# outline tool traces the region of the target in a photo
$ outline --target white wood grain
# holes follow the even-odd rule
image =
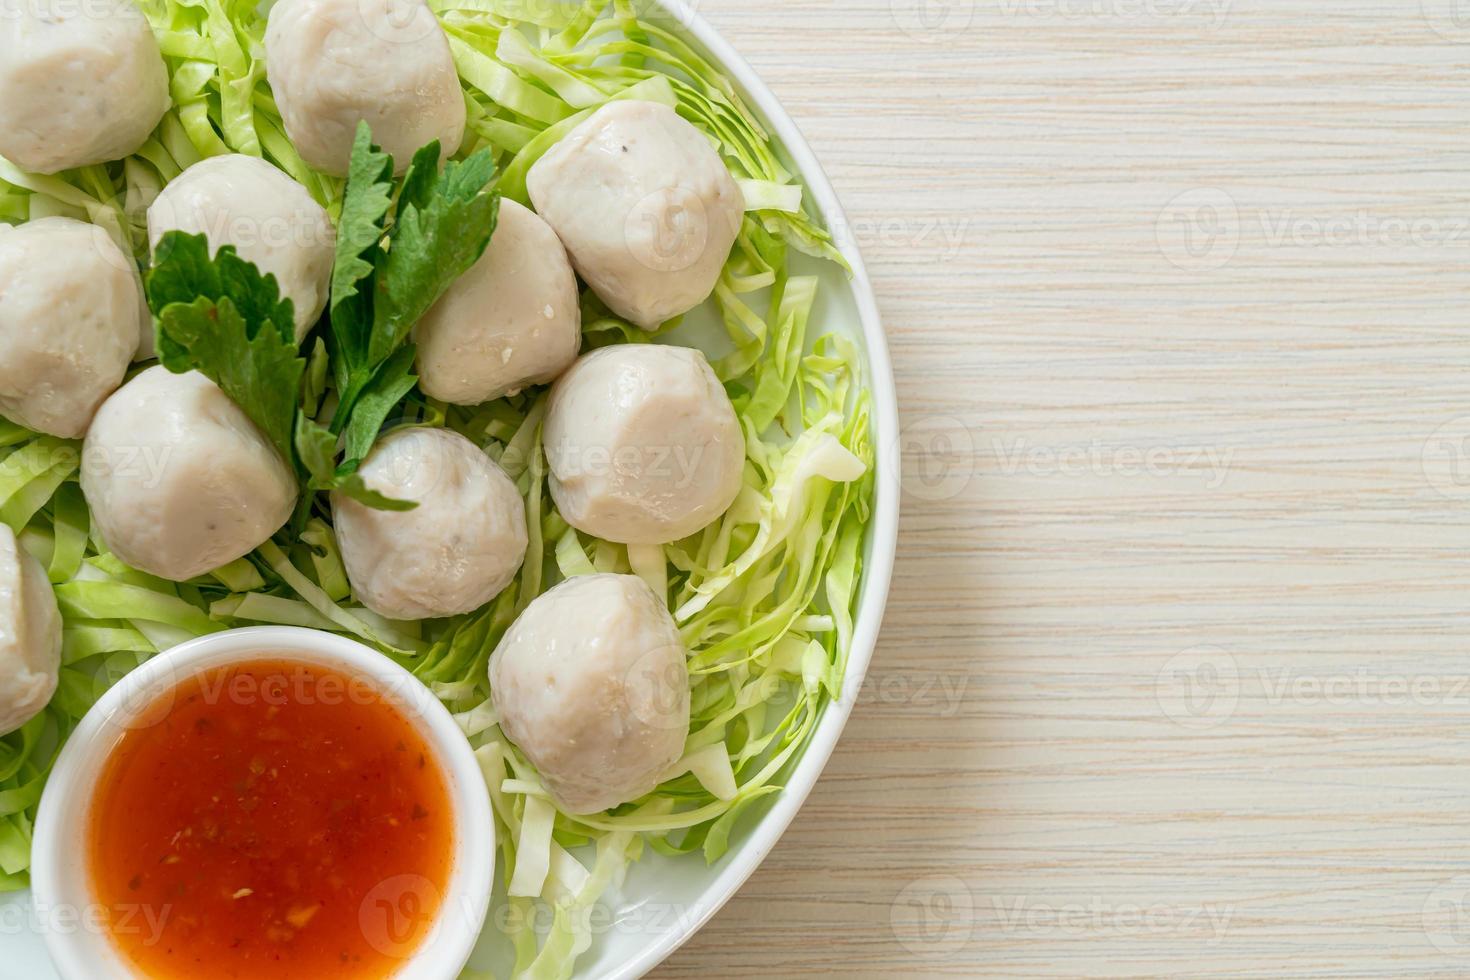
[[[1470,877],[1470,806],[1470,151],[1470,7],[1442,0],[709,0],[700,9],[756,66],[807,133],[846,204],[881,296],[907,421],[909,481],[893,600],[870,683],[826,775],[781,845],[743,892],[656,977],[1185,975],[1190,976],[1470,976]]]

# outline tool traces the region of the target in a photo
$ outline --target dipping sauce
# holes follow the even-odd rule
[[[89,818],[89,862],[95,902],[107,910],[108,927],[120,951],[147,977],[201,980],[220,978],[378,978],[398,970],[431,931],[453,863],[454,818],[443,772],[423,737],[397,707],[365,682],[297,662],[261,660],[208,671],[163,696],[149,723],[126,733],[102,774]]]

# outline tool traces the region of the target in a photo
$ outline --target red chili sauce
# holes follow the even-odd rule
[[[197,980],[379,978],[399,969],[431,931],[452,866],[453,817],[443,772],[417,728],[372,686],[314,666],[266,659],[207,672],[164,695],[150,722],[125,734],[101,776],[90,815],[89,863],[94,892],[118,948],[145,976]]]

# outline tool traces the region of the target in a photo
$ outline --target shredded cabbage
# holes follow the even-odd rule
[[[55,752],[93,702],[130,669],[179,640],[238,625],[285,624],[342,632],[373,645],[418,676],[449,708],[477,751],[497,824],[511,953],[516,977],[567,978],[592,941],[590,910],[645,850],[721,860],[739,820],[773,794],[844,677],[874,478],[868,403],[858,347],[839,335],[809,335],[819,281],[789,271],[792,250],[842,263],[830,237],[803,208],[803,190],[727,79],[658,21],[639,16],[630,0],[550,4],[511,0],[430,0],[448,34],[470,114],[464,155],[487,146],[499,164],[498,190],[524,202],[527,169],[562,135],[608,100],[638,98],[669,104],[710,137],[742,188],[748,211],[713,300],[729,351],[712,360],[736,407],[749,446],[745,483],[732,509],[703,532],[665,547],[624,547],[584,536],[568,526],[549,498],[540,435],[546,396],[534,390],[471,409],[411,397],[400,413],[406,424],[447,426],[482,444],[516,483],[526,502],[530,546],[518,579],[487,607],[471,615],[425,624],[389,623],[354,602],[327,511],[320,500],[299,539],[283,533],[251,555],[200,579],[175,585],[129,569],[109,554],[92,529],[77,482],[80,445],[40,436],[0,419],[0,516],[46,566],[64,613],[65,637],[60,689],[43,715],[0,741],[0,890],[25,887],[34,810]],[[666,598],[691,652],[692,720],[684,755],[655,792],[604,814],[573,816],[558,811],[533,767],[502,734],[489,699],[487,663],[494,646],[527,603],[563,578],[600,571],[632,572]],[[146,146],[128,160],[48,177],[26,174],[0,159],[0,221],[19,222],[57,213],[93,221],[145,262],[144,212],[161,188],[193,162],[228,151],[263,156],[302,182],[334,215],[341,204],[342,182],[309,169],[288,142],[262,69],[264,21],[254,0],[141,0],[168,60],[175,104]],[[650,341],[649,335],[613,315],[590,293],[584,296],[584,328],[590,345]],[[335,397],[320,351],[302,396],[307,405]],[[536,934],[535,904],[550,906],[550,930]]]

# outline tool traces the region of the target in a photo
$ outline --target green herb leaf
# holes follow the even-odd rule
[[[197,370],[215,382],[245,412],[289,462],[292,457],[292,435],[306,364],[295,342],[291,301],[280,298],[274,276],[262,275],[254,265],[239,258],[232,246],[225,246],[210,260],[206,238],[171,231],[161,240],[146,287],[157,321],[157,345],[160,362],[174,374]]]
[[[336,468],[335,460],[338,438],[330,430],[301,415],[297,421],[294,440],[297,454],[308,476],[312,489],[327,489],[334,477]]]
[[[269,324],[284,342],[294,346],[294,313],[291,300],[281,297],[275,276],[261,273],[257,267],[239,256],[233,246],[223,246],[212,258],[206,237],[175,231],[164,234],[154,252],[154,265],[148,275],[147,290],[150,308],[157,314],[172,303],[191,303],[201,297],[218,298],[229,297],[247,324],[250,339],[254,339],[264,325]]]
[[[393,192],[393,158],[372,144],[368,125],[361,121],[356,134],[337,238],[336,255],[332,277],[330,311],[332,332],[336,341],[339,388],[345,392],[349,380],[343,373],[367,368],[369,339],[372,322],[372,288],[361,289],[362,281],[372,276],[379,263]]]
[[[374,302],[374,320],[368,361],[380,365],[406,342],[413,326],[458,278],[482,256],[492,237],[498,218],[499,194],[485,191],[494,175],[494,162],[487,150],[481,150],[462,162],[450,162],[440,171],[437,141],[419,150],[405,176],[390,246],[381,264]]]
[[[417,508],[418,502],[393,499],[367,486],[361,475],[356,472],[356,461],[339,469],[334,462],[338,437],[327,428],[301,416],[298,420],[295,437],[297,453],[310,478],[308,485],[311,490],[337,492],[375,509],[395,511],[407,511]]]
[[[418,508],[418,502],[391,498],[367,486],[360,475],[353,473],[337,475],[332,490],[373,509],[400,512],[408,511]]]
[[[305,374],[301,402],[301,411],[309,415],[314,415],[318,410],[326,391],[329,368],[329,357],[325,343],[321,337],[316,337]]]
[[[415,373],[416,348],[410,344],[400,348],[378,370],[362,390],[345,431],[346,441],[346,459],[351,460],[365,459],[386,421],[398,404],[411,392],[419,379]]]
[[[393,194],[392,159],[373,146],[366,124],[359,126],[351,160],[333,278],[332,318],[333,360],[339,400],[330,431],[346,434],[346,465],[358,463],[365,457],[389,415],[415,385],[413,346],[407,342],[413,326],[452,283],[483,255],[497,223],[499,196],[488,188],[496,169],[488,151],[480,151],[462,163],[452,162],[440,169],[440,144],[434,142],[417,151],[399,189],[396,212],[390,228],[388,213]]]

